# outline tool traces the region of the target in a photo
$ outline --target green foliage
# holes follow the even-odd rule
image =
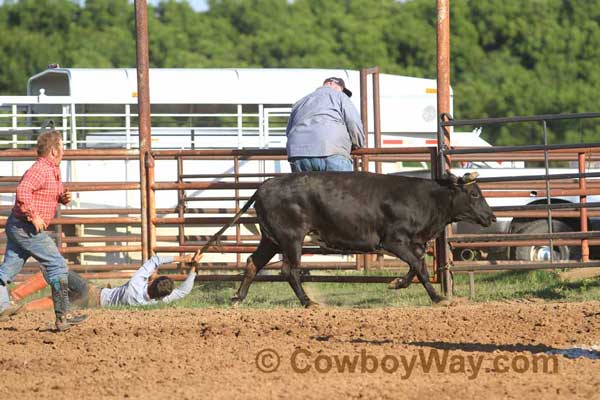
[[[150,60],[152,67],[236,67],[359,68],[378,64],[384,73],[433,78],[436,74],[436,1],[429,0],[210,0],[208,12],[195,12],[186,1],[165,0],[149,8]],[[456,118],[468,118],[595,111],[595,95],[600,88],[600,0],[507,0],[501,1],[453,0],[451,4],[451,74]],[[0,94],[23,94],[28,77],[41,71],[51,62],[70,67],[135,67],[135,24],[133,2],[126,0],[5,0],[0,7]],[[512,127],[485,130],[486,137],[496,144],[540,143],[540,127],[523,127],[518,130]],[[596,123],[583,126],[550,129],[551,143],[598,140],[600,129]]]

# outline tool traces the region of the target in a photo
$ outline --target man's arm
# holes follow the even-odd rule
[[[149,278],[158,268],[162,264],[169,263],[173,261],[173,256],[167,256],[163,257],[159,256],[154,256],[146,261],[136,272],[132,277],[129,284],[135,286],[139,285],[143,285]]]
[[[293,107],[292,107],[286,128],[286,136],[290,136],[289,135],[293,127],[294,122],[293,122],[295,119],[295,115],[297,111],[297,108],[295,103]]]
[[[190,270],[186,279],[179,287],[173,290],[171,294],[161,299],[164,303],[169,303],[183,298],[189,294],[193,288],[195,280],[197,274],[194,266]]]
[[[16,205],[20,212],[31,222],[36,216],[32,208],[33,194],[36,191],[42,189],[45,181],[45,177],[43,171],[42,171],[34,165],[34,166],[27,171],[23,176],[17,187],[16,194]]]
[[[59,195],[59,202],[64,205],[68,205],[71,201],[72,197],[71,193],[66,189]]]
[[[344,119],[352,144],[352,149],[361,148],[365,146],[365,135],[363,130],[362,121],[359,114],[354,105],[347,96],[343,95],[342,98],[342,111]]]

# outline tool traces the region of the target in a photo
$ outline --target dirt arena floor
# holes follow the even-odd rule
[[[21,399],[89,399],[112,398],[168,399],[285,398],[322,399],[352,398],[423,399],[490,398],[519,399],[600,398],[600,303],[552,303],[523,301],[506,303],[464,304],[454,306],[392,309],[350,309],[322,308],[314,310],[294,309],[166,309],[133,311],[94,310],[89,322],[66,333],[58,334],[47,330],[52,315],[48,313],[22,315],[0,324],[0,398]]]

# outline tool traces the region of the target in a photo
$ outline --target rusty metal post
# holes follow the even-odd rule
[[[154,188],[155,182],[155,161],[150,151],[147,158],[147,194],[148,232],[148,252],[149,256],[154,256],[156,244],[156,223],[155,225],[156,209],[155,192]]]
[[[368,254],[363,254],[362,256],[358,256],[362,258],[361,267],[364,273],[365,272],[369,270],[370,264],[370,255]],[[368,155],[364,154],[362,157],[363,169],[363,171],[369,172],[369,159]]]
[[[151,149],[151,131],[150,108],[149,83],[149,66],[148,33],[147,6],[146,0],[135,0],[136,52],[139,128],[140,184],[141,217],[142,251],[142,256],[143,260],[148,259],[151,252],[151,245],[149,237],[148,193],[147,170]]]
[[[437,112],[440,122],[444,119],[443,115],[450,115],[450,4],[450,0],[437,0]],[[437,254],[436,261],[438,263],[437,268],[441,273],[439,279],[442,284],[442,290],[444,294],[450,297],[452,296],[452,276],[447,268],[451,262],[451,252],[448,246],[447,238],[451,234],[450,227],[447,227],[436,243]],[[438,167],[438,177],[451,167],[451,161],[449,155],[443,150],[450,148],[450,130],[440,124],[438,127],[438,138],[443,135],[443,143],[438,139],[438,151],[441,157]]]
[[[177,209],[178,217],[183,219],[185,215],[185,191],[180,189],[177,192],[178,198]],[[183,157],[178,155],[177,160],[177,175],[179,183],[183,183]],[[184,223],[178,225],[178,241],[180,246],[183,246],[185,243],[185,236]],[[184,255],[180,252],[180,256]]]
[[[240,172],[239,167],[239,157],[235,156],[234,159],[234,165],[235,183],[237,184],[241,182],[239,176]],[[240,191],[237,187],[235,190],[235,209],[236,215],[240,210],[240,201],[239,199],[240,195]],[[240,224],[236,224],[236,235],[235,233],[236,241],[236,245],[241,245],[241,229]],[[241,263],[241,254],[237,253],[236,256],[236,265],[239,267]]]
[[[374,148],[381,148],[382,145],[381,140],[380,101],[379,71],[379,66],[375,66],[373,69],[373,102],[374,124]],[[382,173],[382,167],[381,162],[376,162],[376,173]]]
[[[382,147],[381,132],[380,98],[379,71],[379,66],[372,67],[373,101],[373,110],[374,132],[374,147],[378,149]],[[375,161],[375,172],[381,175],[382,171],[382,163],[379,161]],[[373,258],[382,265],[384,257],[382,254],[379,254]]]
[[[451,111],[450,106],[450,17],[449,0],[437,0],[437,112],[438,116],[446,115],[450,115]],[[450,148],[450,128],[446,127],[442,127],[444,143],[443,144],[446,148]],[[450,156],[444,153],[444,163],[440,166],[443,172],[450,167]],[[438,146],[443,145],[438,142]]]
[[[367,81],[367,69],[361,69],[360,74],[360,89],[361,119],[363,127],[365,134],[365,147],[369,147],[368,122],[368,104]]]
[[[435,239],[433,245],[433,272],[432,276],[434,281],[441,282],[442,274],[438,268],[444,264],[437,261],[440,255],[438,248],[441,241]],[[433,180],[437,178],[439,169],[438,166],[439,161],[437,148],[433,147],[429,148],[430,154],[430,163],[431,179]]]
[[[588,232],[588,221],[587,208],[580,208],[580,232]],[[582,239],[581,244],[581,261],[585,262],[589,261],[589,239]],[[580,152],[578,155],[578,166],[580,174],[584,174],[586,170],[585,167],[585,153]],[[579,189],[584,192],[587,188],[586,178],[582,176],[579,179]],[[587,203],[587,196],[583,194],[580,197],[580,203],[583,204]]]

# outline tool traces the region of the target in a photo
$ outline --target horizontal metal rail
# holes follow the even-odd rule
[[[143,263],[131,263],[100,265],[94,265],[68,264],[69,270],[77,272],[114,272],[137,271]],[[352,262],[303,262],[298,268],[304,270],[328,271],[343,270],[356,270],[356,265]],[[197,268],[200,272],[221,271],[233,271],[238,272],[243,271],[246,267],[236,263],[214,262],[200,263]],[[401,261],[386,261],[380,265],[386,269],[403,270],[407,269],[408,265]],[[160,271],[165,272],[187,270],[188,268],[175,263],[161,264]],[[39,265],[35,264],[26,264],[20,272],[24,275],[29,275],[39,272]],[[281,270],[282,266],[282,262],[275,262],[267,265],[262,269],[274,271]]]
[[[531,210],[546,210],[549,208],[553,210],[577,209],[588,208],[595,208],[600,207],[600,202],[592,202],[588,203],[554,203],[550,205],[542,204],[536,204],[516,206],[497,206],[491,207],[494,212],[501,211],[508,211]]]
[[[477,178],[477,183],[498,182],[505,182],[528,181],[545,181],[546,175],[541,174],[539,175],[531,175],[495,177],[481,177]],[[582,173],[584,174],[577,173],[555,174],[551,174],[547,176],[549,180],[575,179],[586,178],[600,178],[600,172],[595,172],[591,173]]]
[[[455,119],[444,120],[440,122],[440,126],[451,126],[455,127],[460,126],[475,126],[494,125],[510,123],[536,122],[549,121],[562,120],[579,119],[600,118],[600,113],[570,113],[568,114],[551,114],[528,116],[502,117],[492,118],[473,119],[453,120]]]
[[[540,246],[549,246],[549,239],[546,240],[540,239],[538,240],[529,240],[524,242],[523,240],[505,241],[470,242],[458,242],[451,245],[454,248],[467,248],[471,249],[480,248],[517,247]],[[553,246],[580,246],[582,240],[588,241],[589,245],[600,245],[600,239],[564,239],[552,239]]]
[[[206,251],[208,253],[251,253],[255,251],[258,245],[239,244],[241,245],[221,245],[209,246]],[[198,246],[185,245],[163,246],[157,246],[155,248],[156,252],[173,253],[190,253],[197,250]],[[371,254],[376,255],[381,253],[378,252],[364,253],[333,253],[320,247],[302,247],[302,254],[340,255]]]
[[[77,224],[94,225],[118,224],[131,225],[138,225],[142,222],[140,218],[132,217],[123,217],[101,218],[98,217],[94,218],[67,218],[61,217],[59,218],[54,218],[51,222],[51,224],[56,225],[73,225]],[[6,224],[7,218],[0,218],[0,226],[5,226]]]
[[[600,231],[589,231],[587,232],[562,232],[558,233],[520,234],[512,233],[514,234],[456,234],[448,238],[449,243],[456,243],[498,241],[522,241],[548,239],[573,239],[596,238],[600,238]]]
[[[303,282],[340,283],[373,283],[386,284],[397,278],[397,276],[382,276],[352,275],[301,275],[299,279]],[[226,274],[218,275],[209,275],[197,274],[195,282],[237,282],[243,280],[243,275]],[[86,279],[130,279],[134,272],[115,272],[109,273],[103,272],[101,273],[82,273],[81,276]],[[256,282],[288,282],[287,278],[281,275],[257,275],[254,280]],[[168,276],[177,281],[185,280],[188,276],[184,274],[173,274]],[[19,275],[16,280],[19,281],[26,279],[27,276]]]
[[[474,262],[456,262],[449,268],[453,272],[493,271],[500,270],[525,270],[546,269],[569,268],[583,268],[600,267],[600,261],[590,261],[586,262],[566,261],[544,262],[531,263],[533,262],[523,262],[511,261],[503,262],[497,261],[493,262],[479,261]]]

